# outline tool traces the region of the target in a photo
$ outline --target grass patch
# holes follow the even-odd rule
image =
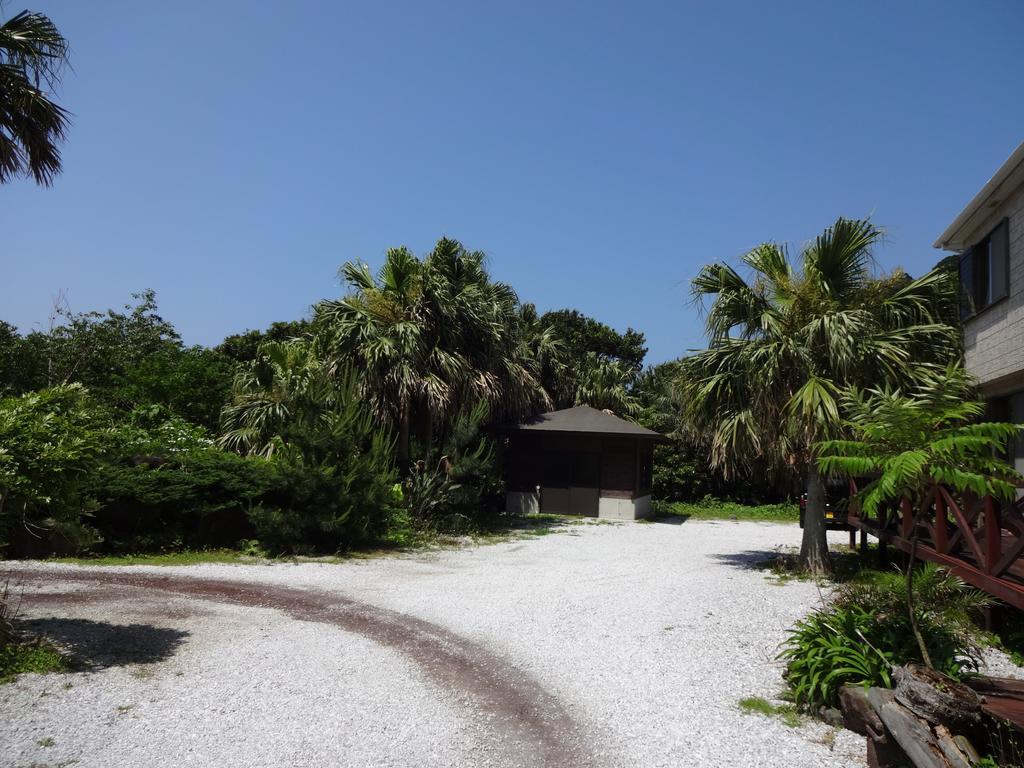
[[[67,671],[70,665],[69,660],[45,640],[37,639],[27,642],[12,642],[0,648],[0,684],[12,682],[17,675],[27,673],[44,673]]]
[[[794,728],[801,724],[801,720],[795,706],[790,704],[775,705],[762,697],[750,697],[739,700],[738,705],[741,710],[748,714],[759,714],[780,719],[787,727]]]
[[[799,521],[799,505],[792,503],[757,505],[748,505],[708,497],[698,502],[673,502],[655,501],[652,506],[656,516],[674,516],[697,520],[724,520],[793,523]]]

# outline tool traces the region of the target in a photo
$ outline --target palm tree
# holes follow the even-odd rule
[[[609,410],[620,415],[633,416],[639,415],[641,404],[628,387],[635,375],[625,362],[591,352],[586,356],[583,370],[579,371],[576,386],[575,405],[588,405],[595,408]]]
[[[432,440],[435,423],[443,424],[462,408],[484,401],[495,418],[516,416],[547,400],[540,385],[537,359],[531,354],[530,340],[519,323],[519,300],[510,286],[490,280],[481,252],[470,252],[457,242],[443,237],[422,262],[405,248],[390,249],[376,277],[365,264],[349,262],[339,271],[350,292],[342,299],[321,302],[315,309],[315,327],[327,337],[332,364],[359,372],[363,395],[379,417],[398,426],[399,461],[407,468],[413,432],[426,447]]]
[[[241,367],[236,377],[232,401],[222,411],[222,434],[218,441],[222,447],[244,454],[269,457],[281,448],[289,433],[309,431],[330,414],[334,406],[345,397],[345,388],[336,386],[336,378],[323,361],[323,352],[320,340],[314,338],[309,340],[297,339],[280,342],[266,342],[260,346],[257,358]]]
[[[801,555],[802,564],[812,573],[827,573],[829,565],[824,516],[824,484],[812,454],[814,443],[840,434],[839,392],[852,385],[898,387],[916,378],[924,363],[945,362],[955,351],[956,331],[935,316],[949,290],[948,275],[935,270],[916,280],[899,281],[880,294],[871,275],[871,249],[882,233],[867,220],[839,219],[803,250],[795,266],[782,246],[767,242],[742,257],[754,278],[749,282],[724,262],[705,266],[693,282],[694,297],[714,296],[706,318],[709,348],[682,361],[681,384],[690,423],[711,437],[712,464],[732,475],[754,458],[806,478],[807,500]]]
[[[421,305],[423,289],[422,264],[405,247],[388,250],[383,265],[375,278],[366,264],[348,261],[338,272],[351,292],[340,300],[324,300],[315,309],[314,325],[330,338],[330,357],[342,366],[351,362],[359,372],[364,397],[377,415],[398,425],[399,460],[405,465],[409,457],[410,425],[414,401],[423,397],[438,405],[448,394],[439,381],[422,376],[426,354],[425,325]]]
[[[0,184],[22,175],[31,176],[38,184],[49,186],[62,167],[58,144],[64,140],[69,121],[69,113],[50,99],[44,89],[51,91],[59,84],[61,72],[68,61],[68,44],[48,16],[24,10],[0,25]]]

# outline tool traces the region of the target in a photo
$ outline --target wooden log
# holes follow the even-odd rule
[[[843,713],[844,727],[858,734],[870,737],[880,737],[884,735],[884,726],[868,700],[867,690],[859,685],[845,685],[840,689],[839,696],[840,707]]]
[[[1024,680],[1012,678],[1001,678],[985,676],[968,677],[965,684],[979,694],[1003,696],[1018,696],[1024,698]]]
[[[951,768],[949,763],[937,742],[929,726],[897,701],[892,691],[873,687],[868,694],[870,702],[889,732],[916,768]]]
[[[894,672],[896,700],[915,714],[933,724],[951,727],[956,729],[973,726],[980,722],[981,712],[981,703],[977,693],[969,687],[927,667],[915,664],[909,664],[899,668]]]
[[[939,747],[946,758],[948,763],[955,768],[971,768],[971,762],[966,755],[963,754],[956,742],[953,734],[944,726],[940,725],[935,728],[935,736]]]

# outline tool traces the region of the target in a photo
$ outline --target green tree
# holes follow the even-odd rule
[[[68,61],[68,44],[48,16],[24,10],[0,25],[0,183],[6,183],[18,176],[31,176],[38,184],[49,186],[61,168],[60,143],[64,140],[69,123],[68,112],[51,100],[45,89],[52,91],[59,85],[61,74]]]
[[[1004,501],[1012,500],[1023,477],[1004,458],[1008,444],[1017,438],[1024,425],[978,421],[985,413],[985,402],[977,398],[974,382],[962,368],[954,366],[936,375],[926,376],[909,390],[885,388],[851,389],[840,398],[848,438],[823,441],[816,446],[817,464],[823,473],[872,478],[857,494],[865,513],[875,514],[882,503],[909,499],[917,505],[937,483],[980,496],[991,495]]]
[[[259,347],[264,343],[270,341],[278,342],[304,338],[309,335],[311,328],[310,321],[303,319],[295,321],[274,322],[265,331],[255,330],[248,330],[240,334],[229,335],[215,348],[217,352],[236,362],[249,362],[255,359],[259,353]]]
[[[705,318],[710,348],[683,360],[681,382],[688,418],[694,427],[710,435],[712,464],[732,474],[756,457],[771,466],[785,467],[806,478],[807,506],[801,551],[802,564],[813,573],[824,573],[830,568],[824,518],[824,485],[814,459],[814,445],[821,440],[837,436],[841,427],[839,391],[854,385],[903,386],[920,374],[923,362],[947,362],[955,350],[955,330],[941,322],[934,307],[947,290],[947,276],[935,270],[877,297],[873,292],[871,249],[882,233],[868,221],[839,219],[803,249],[795,266],[782,246],[766,242],[742,257],[754,278],[749,282],[724,262],[705,266],[692,283],[695,297],[715,297]]]
[[[229,402],[236,366],[232,360],[216,350],[195,346],[186,348],[169,348],[139,359],[135,364],[127,367],[115,378],[112,402],[122,408],[130,409],[148,406],[161,406],[191,422],[214,432],[218,430],[222,409]]]
[[[978,422],[985,410],[985,403],[977,398],[973,382],[963,369],[955,366],[937,375],[927,377],[907,393],[897,389],[850,390],[842,399],[848,438],[823,441],[816,446],[817,466],[824,473],[873,478],[859,491],[858,498],[866,514],[876,514],[881,504],[909,500],[916,515],[911,526],[911,544],[906,573],[906,602],[911,625],[924,663],[933,666],[914,600],[913,571],[920,519],[925,510],[925,496],[939,484],[982,497],[990,495],[1004,502],[1013,501],[1024,477],[1002,458],[1008,445],[1017,438],[1024,425]]]
[[[583,359],[581,368],[577,373],[576,389],[574,401],[574,405],[588,405],[595,408],[609,410],[619,415],[632,417],[637,415],[641,409],[640,403],[631,391],[630,383],[636,376],[623,361],[590,352]]]
[[[0,552],[12,546],[17,554],[46,549],[55,544],[75,551],[92,543],[95,537],[82,518],[95,509],[95,501],[82,491],[84,481],[109,443],[109,430],[101,413],[91,403],[85,390],[79,385],[68,385],[0,400]]]
[[[159,315],[154,291],[133,294],[137,303],[126,305],[122,311],[76,313],[59,304],[54,313],[52,328],[45,332],[36,331],[21,337],[8,323],[0,323],[0,391],[16,394],[74,382],[84,384],[97,401],[123,412],[142,406],[158,405],[215,431],[222,406],[226,403],[234,374],[234,361],[218,352],[200,347],[185,348],[174,326]]]
[[[597,380],[615,370],[621,386],[628,390],[641,370],[646,352],[644,335],[630,328],[620,334],[609,326],[585,315],[576,310],[564,309],[545,313],[536,323],[538,330],[542,329],[558,344],[550,360],[543,367],[543,386],[552,398],[556,408],[567,408],[586,400],[580,397],[581,388],[588,387],[592,392]]]
[[[443,237],[422,261],[405,248],[390,249],[376,277],[364,263],[347,262],[339,271],[350,292],[343,299],[320,302],[315,309],[315,327],[327,337],[331,358],[336,368],[357,370],[364,398],[371,404],[376,415],[397,427],[400,461],[407,467],[413,435],[425,449],[434,441],[437,426],[444,432],[462,407],[481,402],[488,404],[492,418],[517,418],[548,402],[539,381],[538,365],[519,321],[519,302],[510,286],[490,280],[482,252],[468,252],[460,243]]]
[[[224,447],[246,455],[270,457],[292,436],[316,431],[318,425],[337,404],[340,392],[333,374],[326,362],[319,339],[297,340],[264,343],[257,358],[239,369],[234,385],[232,400],[223,410],[222,419],[223,432],[218,442]]]

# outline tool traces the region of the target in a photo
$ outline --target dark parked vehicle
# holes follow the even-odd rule
[[[825,483],[825,522],[827,528],[844,530],[848,529],[847,518],[848,503],[850,494],[850,484],[848,480],[842,479],[827,479]],[[800,527],[804,527],[804,519],[807,497],[806,492],[801,495],[799,505],[799,515]]]

